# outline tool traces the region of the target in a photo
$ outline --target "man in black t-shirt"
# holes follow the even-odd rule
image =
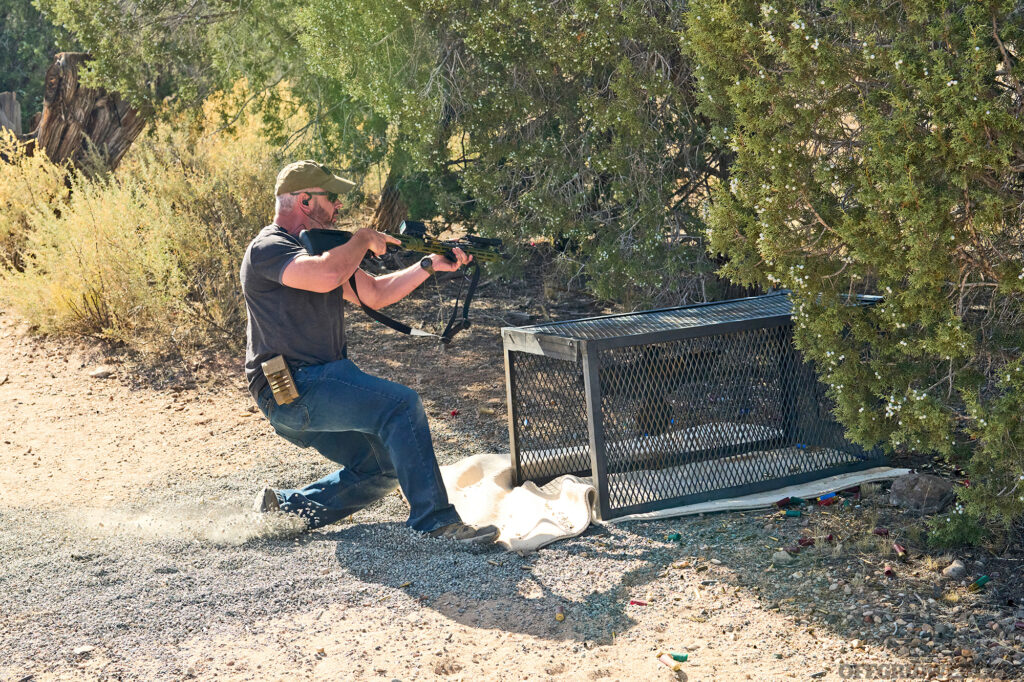
[[[380,256],[396,238],[365,228],[357,231],[347,243],[316,256],[307,253],[297,238],[302,229],[333,227],[341,204],[340,197],[355,186],[314,161],[300,161],[286,166],[277,177],[275,219],[248,244],[240,274],[248,314],[246,372],[251,394],[278,434],[301,447],[312,447],[343,468],[298,490],[263,489],[256,501],[257,511],[280,511],[302,515],[311,529],[339,521],[401,486],[410,505],[409,527],[435,536],[476,543],[494,542],[498,530],[493,526],[479,528],[463,524],[448,499],[438,467],[422,402],[413,389],[363,373],[347,356],[344,323],[344,302],[360,301],[376,310],[401,300],[436,271],[453,271],[470,261],[472,257],[455,248],[456,263],[438,255],[401,271],[375,278],[358,268],[367,251]],[[284,404],[277,403],[262,369],[262,362],[283,355],[292,374],[299,397]],[[359,299],[347,282],[355,274]]]

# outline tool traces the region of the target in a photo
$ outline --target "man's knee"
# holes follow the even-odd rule
[[[412,437],[411,431],[426,423],[425,409],[419,394],[411,388],[396,384],[392,390],[393,408],[388,412],[381,415],[382,419],[378,427],[377,436],[386,441],[397,432],[405,433]]]
[[[414,390],[405,386],[401,386],[401,390],[397,391],[400,403],[400,409],[404,411],[409,411],[415,414],[424,413],[425,409],[418,393]]]

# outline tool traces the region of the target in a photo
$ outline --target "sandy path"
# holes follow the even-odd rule
[[[591,679],[634,680],[809,679],[813,673],[840,680],[844,663],[913,663],[890,649],[871,645],[855,650],[840,631],[781,612],[744,585],[755,579],[788,580],[766,576],[765,549],[752,543],[750,563],[727,551],[729,537],[761,526],[756,516],[686,523],[683,543],[662,543],[668,523],[636,524],[593,532],[526,558],[496,552],[473,554],[413,536],[402,527],[404,505],[396,495],[332,529],[295,538],[286,527],[261,525],[244,511],[262,481],[296,483],[326,470],[318,456],[277,440],[260,415],[253,414],[241,377],[229,368],[213,369],[189,389],[130,388],[116,362],[113,377],[95,380],[87,374],[104,360],[96,346],[35,340],[10,316],[0,312],[0,399],[7,416],[0,447],[0,549],[6,554],[0,574],[0,679],[377,679]],[[440,418],[456,400],[466,412],[503,394],[493,328],[477,330],[477,346],[428,377],[421,373],[409,381],[425,395],[443,462],[461,454],[447,446],[467,439],[490,446],[506,438],[500,406],[494,416],[471,415],[456,427]],[[655,661],[657,649],[689,650],[690,659],[677,675]],[[472,372],[463,394],[444,391],[469,366]],[[375,371],[396,373],[403,363],[389,356]],[[566,621],[553,619],[557,603],[566,607]],[[707,570],[671,567],[681,559]],[[630,598],[651,600],[647,606],[628,606]]]

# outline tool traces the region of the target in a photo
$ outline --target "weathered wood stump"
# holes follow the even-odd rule
[[[401,200],[400,193],[397,187],[396,178],[394,172],[389,172],[371,221],[371,227],[378,232],[392,233],[407,216],[408,209],[405,203]]]
[[[35,135],[37,148],[43,149],[49,158],[55,162],[70,160],[75,167],[86,168],[91,147],[99,154],[107,168],[114,169],[146,124],[139,111],[133,108],[116,93],[108,93],[104,90],[79,86],[79,66],[90,58],[89,53],[61,52],[56,55],[46,74],[43,112]]]
[[[20,138],[22,136],[21,107],[14,92],[2,92],[0,95],[0,128],[5,128],[14,132],[14,134]]]

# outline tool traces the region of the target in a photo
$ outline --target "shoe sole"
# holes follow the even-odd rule
[[[272,488],[267,488],[263,491],[262,498],[258,498],[253,507],[254,511],[258,513],[266,513],[280,511],[280,504],[275,492]]]
[[[499,534],[498,532],[476,536],[470,538],[456,539],[456,542],[467,544],[491,544],[495,541]]]

